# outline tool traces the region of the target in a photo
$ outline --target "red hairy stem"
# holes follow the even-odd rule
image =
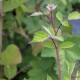
[[[61,23],[56,32],[57,34],[58,32],[58,31],[62,25]]]
[[[2,50],[2,19],[1,15],[2,11],[2,0],[0,0],[0,54]]]
[[[51,10],[50,13],[50,17],[51,17],[50,22],[52,25],[55,33],[56,35],[56,31],[53,21],[53,14]]]
[[[54,45],[55,45],[57,57],[57,61],[59,74],[59,80],[61,80],[61,70],[60,63],[59,54],[59,50],[57,44],[57,40],[55,41],[52,39]]]
[[[51,39],[53,42],[53,43],[55,46],[57,58],[58,69],[59,75],[59,80],[61,80],[61,71],[60,62],[59,55],[59,51],[58,47],[57,40],[53,41],[55,40]],[[51,10],[50,13],[50,19],[51,17],[50,22],[52,24],[55,34],[56,37],[57,35],[58,30],[56,31],[53,21],[53,14]],[[61,24],[59,27],[60,29]]]
[[[70,77],[73,78],[80,78],[80,76],[76,76],[74,77]]]

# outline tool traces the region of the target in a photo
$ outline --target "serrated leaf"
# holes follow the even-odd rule
[[[68,72],[69,76],[71,76],[73,72],[75,65],[75,63],[71,63],[68,68]]]
[[[28,72],[29,78],[30,76],[29,80],[47,80],[47,74],[51,73],[52,70],[54,70],[50,68],[54,65],[55,62],[53,58],[39,58],[37,59],[32,61],[31,63],[32,69]],[[50,71],[48,70],[51,69]],[[45,67],[44,68],[44,66],[45,66]],[[50,74],[50,76],[51,76],[51,75]],[[53,80],[54,80],[54,79],[53,78]]]
[[[62,25],[68,27],[69,27],[69,25],[68,20],[67,22],[66,20],[62,22]]]
[[[70,13],[68,17],[68,20],[73,20],[80,19],[80,13],[76,11],[71,13]]]
[[[54,49],[50,48],[43,48],[41,53],[41,57],[54,57],[54,56],[56,52]]]
[[[13,66],[5,66],[4,69],[4,73],[5,77],[7,77],[9,79],[13,78],[16,74],[17,70],[17,69],[16,65],[11,65]]]
[[[65,76],[69,75],[68,74],[68,68],[69,64],[74,62],[79,59],[80,59],[80,55],[79,57],[80,53],[80,48],[78,47],[73,47],[71,48],[63,49],[59,49],[59,55],[60,59],[61,71],[62,80],[66,77]],[[56,61],[55,69],[57,74],[58,74],[58,68],[57,63],[56,50],[53,48],[54,49],[50,48],[44,48],[42,51],[41,56],[44,57],[55,57]],[[70,55],[71,55],[71,56],[70,57]]]
[[[58,20],[62,22],[63,18],[62,20],[62,14],[59,12],[57,12],[56,16]]]
[[[31,16],[39,16],[44,14],[41,12],[34,12],[34,14],[33,12]]]
[[[22,3],[21,8],[24,12],[32,12],[36,10],[32,7],[29,7],[23,4]]]
[[[38,31],[40,32],[36,32],[32,41],[30,42],[41,42],[47,39],[48,38],[48,34],[47,33],[43,31]]]
[[[23,4],[26,0],[7,0],[9,1],[3,0],[2,8],[2,12],[5,12],[10,11],[18,7]]]
[[[42,43],[38,42],[39,43],[35,43],[32,49],[32,53],[35,55],[37,55],[40,51],[41,53],[41,49],[42,50],[44,46],[42,46]]]
[[[43,26],[42,26],[51,38],[52,36],[51,32],[52,33],[51,31],[50,33],[51,28],[50,30]]]
[[[64,41],[64,38],[61,36],[53,36],[52,38],[60,41]]]
[[[75,43],[71,42],[67,41],[69,42],[63,42],[60,44],[59,45],[60,48],[70,48],[74,46],[74,44]]]
[[[69,25],[69,27],[64,27],[64,30],[63,28],[62,33],[64,33],[71,34],[72,30],[72,25]]]
[[[63,80],[71,80],[69,76],[65,77],[65,79]]]
[[[2,52],[0,56],[1,56],[0,59],[1,57],[1,61],[3,65],[12,65],[21,63],[22,59],[21,54],[19,48],[15,45],[11,44],[13,45],[9,45],[6,49],[6,50]]]
[[[44,47],[53,48],[54,48],[54,45],[52,41],[45,41],[47,42],[43,42],[42,44]]]
[[[52,79],[48,74],[47,79],[48,80],[52,80]]]

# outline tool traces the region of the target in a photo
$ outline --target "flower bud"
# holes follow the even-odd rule
[[[57,6],[54,4],[49,4],[46,6],[49,11],[50,9],[50,11],[55,9]]]

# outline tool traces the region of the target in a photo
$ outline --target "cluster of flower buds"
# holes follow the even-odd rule
[[[48,10],[53,11],[57,6],[54,4],[49,4],[46,6]]]

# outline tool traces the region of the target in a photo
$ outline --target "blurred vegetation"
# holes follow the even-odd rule
[[[44,48],[41,44],[41,43],[30,44],[28,43],[32,40],[34,33],[40,30],[42,30],[42,25],[47,26],[45,22],[44,23],[44,19],[46,20],[49,26],[51,26],[49,23],[48,19],[45,17],[40,16],[36,17],[32,17],[30,16],[33,12],[37,11],[41,11],[41,12],[49,14],[46,8],[46,5],[50,3],[54,3],[57,5],[57,9],[54,12],[54,18],[55,18],[55,14],[58,10],[59,11],[63,14],[63,16],[65,20],[67,16],[70,12],[75,11],[80,11],[80,0],[3,0],[2,5],[2,19],[3,25],[2,29],[3,33],[2,39],[3,38],[2,42],[3,42],[2,48],[2,52],[0,56],[1,61],[0,64],[0,80],[27,80],[25,79],[32,80],[47,80],[47,74],[51,76],[53,80],[58,80],[58,76],[55,68],[54,67],[56,63],[56,61],[54,57],[55,55],[53,54],[55,54],[53,49]],[[65,61],[68,60],[67,61],[71,62],[76,61],[78,58],[77,56],[75,60],[74,59],[75,56],[71,56],[70,59],[71,60],[65,58],[65,53],[69,58],[68,52],[70,51],[72,54],[69,55],[72,55],[74,53],[77,53],[79,57],[80,55],[80,37],[78,36],[72,35],[72,25],[69,26],[71,27],[63,27],[62,25],[61,30],[64,32],[62,33],[65,38],[65,41],[71,41],[75,43],[76,44],[75,47],[65,50],[65,48],[62,52],[64,55],[62,56],[61,54],[63,69],[63,73],[64,75],[65,64],[66,66]],[[56,28],[60,25],[60,23],[59,21],[55,19],[55,24]],[[64,60],[62,59],[64,59],[66,59],[67,60],[62,61]],[[79,65],[80,65],[80,64],[76,63]],[[79,69],[78,67],[77,69]],[[10,56],[7,56],[8,55]]]

